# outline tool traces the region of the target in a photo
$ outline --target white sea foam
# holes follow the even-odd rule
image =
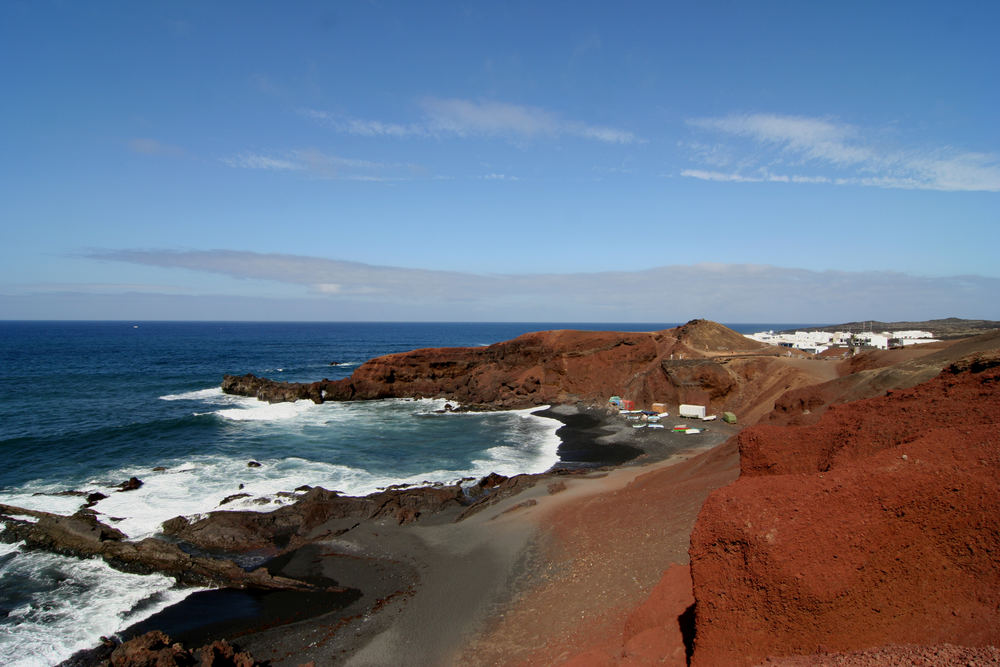
[[[24,542],[12,543],[11,544],[5,543],[0,543],[0,558],[13,553],[17,553]],[[0,572],[2,572],[2,566],[0,566]]]
[[[93,509],[101,514],[103,519],[133,539],[142,539],[158,532],[163,521],[179,515],[189,516],[219,509],[266,511],[275,509],[295,499],[284,496],[277,496],[277,492],[289,492],[302,485],[347,481],[364,474],[344,466],[293,458],[259,460],[261,467],[248,467],[248,460],[216,455],[191,460],[163,471],[143,473],[143,486],[121,494],[110,489],[103,491],[109,497],[95,504]],[[248,495],[222,505],[223,499],[239,494]],[[117,476],[129,475],[135,471],[123,470]],[[335,488],[349,492],[340,485]]]
[[[213,414],[225,419],[237,421],[271,421],[295,419],[317,405],[309,400],[301,400],[293,402],[275,403],[271,404],[253,399],[253,404],[244,404],[239,407],[229,408],[216,411]]]
[[[488,458],[475,460],[476,469],[475,476],[480,476],[495,472],[509,476],[525,473],[540,473],[546,471],[559,461],[557,450],[562,440],[555,433],[563,425],[558,420],[531,414],[550,406],[511,411],[509,412],[523,419],[536,421],[548,427],[545,431],[536,432],[517,446],[505,445],[492,447],[486,450]]]
[[[443,413],[444,399],[394,399],[378,401],[315,404],[309,401],[271,405],[249,398],[205,392],[201,402],[219,405],[223,400],[228,407],[212,413],[243,428],[274,429],[277,437],[344,424],[361,424],[377,433],[397,428],[419,430],[419,415],[448,419],[499,418],[498,430],[515,432],[513,443],[491,446],[465,466],[404,473],[387,466],[377,471],[290,455],[294,450],[276,448],[275,457],[258,459],[261,467],[248,467],[248,458],[219,453],[163,463],[167,469],[156,471],[129,466],[102,472],[76,487],[91,492],[98,491],[107,496],[92,507],[104,520],[135,540],[157,534],[164,520],[180,515],[191,516],[219,509],[270,511],[295,500],[287,494],[302,485],[319,486],[351,495],[364,495],[393,484],[452,483],[466,477],[480,477],[493,472],[508,475],[543,472],[557,462],[559,421],[532,415],[541,408],[495,413]],[[0,497],[0,502],[62,514],[72,514],[83,502],[82,496],[51,496],[66,486],[29,484]],[[144,484],[136,490],[121,492],[111,484],[134,476],[141,478]],[[240,495],[222,505],[222,500]],[[41,490],[48,495],[32,495]]]
[[[0,620],[0,664],[19,667],[43,667],[61,662],[77,651],[94,646],[102,635],[112,635],[183,599],[198,589],[175,589],[173,579],[159,575],[134,575],[116,571],[99,559],[83,560],[33,551],[19,554],[0,564],[0,583],[8,594],[26,583],[36,590],[30,595],[16,602],[6,618]],[[46,585],[39,591],[38,582]]]
[[[205,389],[197,390],[176,394],[171,394],[160,396],[160,400],[170,401],[185,400],[203,400],[215,398],[224,395],[222,391],[221,387],[211,387]]]
[[[51,483],[34,481],[18,487],[0,495],[0,503],[28,509],[66,515],[72,514],[80,508],[85,500],[80,496],[62,495],[67,489],[65,483]]]

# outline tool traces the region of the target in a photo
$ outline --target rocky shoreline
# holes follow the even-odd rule
[[[543,397],[572,398],[538,414],[560,420],[560,463],[542,475],[490,476],[445,486],[391,488],[360,498],[318,488],[299,488],[296,502],[269,513],[222,511],[164,522],[163,535],[133,545],[87,510],[67,518],[3,506],[4,538],[77,555],[99,555],[118,566],[174,572],[178,580],[225,586],[153,617],[130,633],[159,628],[193,645],[225,636],[270,665],[477,664],[755,664],[775,656],[846,652],[877,645],[927,643],[995,647],[1000,579],[996,434],[1000,379],[1000,332],[899,354],[871,354],[840,365],[812,358],[774,358],[756,349],[732,349],[736,340],[713,325],[696,322],[668,332],[571,337],[553,331],[488,353],[483,371],[500,389],[494,408]],[[759,423],[746,428],[713,421],[710,431],[692,437],[669,430],[635,429],[595,399],[615,384],[620,383],[643,397],[673,385],[676,396],[704,395],[711,410],[742,405]],[[357,398],[421,390],[420,395],[449,396],[477,352],[431,350],[374,360],[338,386]],[[326,382],[292,386],[246,376],[228,376],[226,389],[268,400],[334,399]],[[250,609],[212,625],[198,606],[214,600],[219,610]],[[592,385],[578,384],[557,371],[571,360]],[[515,372],[497,358],[508,352],[535,365]],[[465,379],[463,399],[485,398],[481,386]]]

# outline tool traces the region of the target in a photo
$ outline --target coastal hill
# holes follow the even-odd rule
[[[432,348],[382,356],[362,364],[348,379],[307,383],[283,383],[251,376],[225,376],[222,387],[226,393],[251,396],[271,402],[308,399],[318,402],[403,397],[445,397],[465,404],[484,405],[494,408],[525,408],[545,404],[584,403],[602,405],[614,394],[648,408],[654,401],[671,405],[690,403],[707,405],[709,412],[731,411],[751,423],[770,411],[776,398],[788,390],[832,379],[837,375],[834,363],[752,340],[717,323],[696,319],[682,326],[657,332],[601,332],[562,330],[529,333],[509,341],[476,348]]]

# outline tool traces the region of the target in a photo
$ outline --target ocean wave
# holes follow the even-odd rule
[[[13,543],[4,543],[0,542],[0,559],[7,555],[19,552],[20,547],[24,545],[23,541]]]
[[[221,387],[212,387],[204,389],[175,394],[161,395],[158,399],[166,401],[191,400],[205,400],[219,397],[223,395]]]
[[[0,621],[0,664],[16,667],[39,667],[60,663],[78,650],[91,648],[100,636],[112,635],[183,599],[199,588],[175,589],[173,579],[160,575],[139,575],[123,573],[111,568],[100,559],[79,559],[33,551],[17,554],[0,568],[0,595],[8,615]]]
[[[269,404],[251,398],[226,396],[229,407],[209,413],[232,424],[242,438],[267,439],[269,456],[254,459],[260,466],[248,466],[251,454],[239,454],[236,450],[165,460],[154,469],[129,465],[96,473],[73,484],[80,494],[62,495],[68,486],[34,482],[0,495],[0,503],[68,515],[80,509],[88,493],[99,492],[107,497],[92,505],[102,520],[135,540],[157,534],[163,521],[180,515],[189,516],[220,509],[268,512],[295,501],[294,489],[304,486],[319,486],[350,495],[366,495],[393,484],[454,483],[466,477],[479,477],[495,472],[506,475],[543,472],[557,462],[559,421],[532,414],[541,408],[485,413],[441,413],[445,399],[392,399],[376,401],[315,404],[310,401]],[[480,448],[450,452],[448,442],[471,438],[481,443]],[[134,476],[144,481],[139,489],[120,493],[117,484]],[[433,426],[417,418],[428,415],[440,416]],[[219,400],[214,394],[205,401]]]
[[[102,491],[109,496],[92,506],[109,523],[133,539],[140,539],[154,535],[159,531],[163,521],[176,516],[189,516],[220,509],[234,510],[271,511],[295,500],[293,490],[304,485],[319,485],[319,480],[328,483],[350,482],[365,473],[345,466],[294,458],[270,459],[263,458],[255,461],[260,467],[248,466],[249,459],[215,455],[185,461],[161,471],[143,473],[141,488],[118,494],[112,488]],[[247,495],[223,504],[225,499],[242,494]],[[124,469],[117,475],[124,476],[136,471]],[[340,486],[355,486],[349,483]]]
[[[234,421],[266,421],[287,420],[297,418],[317,404],[309,400],[301,400],[293,402],[277,403],[267,403],[252,399],[254,403],[241,406],[214,411],[212,414],[221,418]]]

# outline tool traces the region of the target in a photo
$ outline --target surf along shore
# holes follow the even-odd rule
[[[243,562],[260,562],[260,554],[279,554],[262,563],[271,576],[312,584],[317,590],[219,590],[200,592],[128,629],[122,636],[126,640],[156,629],[191,648],[223,638],[273,665],[398,664],[505,663],[514,648],[523,648],[518,629],[510,647],[498,644],[496,622],[511,604],[527,592],[560,580],[579,581],[549,528],[563,521],[567,506],[580,509],[589,497],[620,491],[641,475],[677,464],[728,439],[739,428],[720,421],[701,434],[671,432],[669,427],[684,420],[664,419],[665,429],[637,429],[612,410],[582,405],[556,405],[537,413],[563,422],[558,431],[561,461],[547,473],[481,480],[476,502],[421,509],[413,520],[402,520],[403,514],[366,518],[355,516],[332,518],[317,523],[291,548],[267,547],[244,551]],[[627,596],[600,594],[599,599],[610,604],[635,603],[656,581],[660,572],[654,567],[647,573],[630,573]],[[86,654],[79,654],[65,664],[96,664],[114,648],[109,645]],[[461,655],[487,629],[494,637],[483,655]],[[695,513],[691,512],[671,542],[685,545]],[[560,598],[543,616],[560,617],[569,601]],[[592,607],[596,594],[583,587],[576,603]],[[230,524],[206,527],[205,533],[240,533]],[[199,535],[180,535],[190,545],[199,546]],[[214,555],[237,557],[232,550]],[[206,555],[213,544],[201,544]]]
[[[542,413],[568,423],[558,431],[564,447],[571,448],[576,458],[592,459],[584,466],[574,462],[546,474],[521,476],[508,485],[496,488],[490,504],[456,522],[467,509],[454,508],[404,526],[393,520],[353,521],[348,532],[306,546],[285,557],[277,573],[306,580],[324,577],[362,593],[358,599],[343,609],[292,624],[256,632],[252,625],[273,620],[260,618],[228,637],[258,658],[279,666],[305,663],[367,665],[404,664],[492,664],[509,660],[513,647],[524,648],[521,621],[492,629],[511,602],[542,584],[559,592],[526,621],[541,638],[555,638],[553,622],[558,617],[572,618],[574,605],[590,609],[597,599],[609,606],[609,612],[625,610],[646,595],[659,578],[661,565],[649,562],[647,572],[631,572],[617,591],[593,590],[576,562],[548,531],[573,516],[576,524],[598,521],[604,540],[613,517],[592,516],[587,499],[622,491],[639,476],[669,467],[728,439],[737,428],[729,425],[696,435],[633,428],[619,417],[573,406],[558,406]],[[684,518],[677,503],[660,506],[676,517],[677,534],[660,536],[677,547],[673,557],[686,563],[687,538],[700,502],[687,498]],[[617,459],[628,446],[637,457],[614,469],[601,464],[599,451],[608,446]],[[460,655],[485,628],[490,628],[489,648]],[[193,645],[219,636],[175,633]],[[602,563],[605,569],[635,567],[624,561]],[[341,520],[323,528],[337,533],[345,527]],[[699,483],[697,495],[706,495],[711,488]],[[511,646],[498,638],[510,634]],[[718,476],[720,484],[729,480],[725,474]],[[156,627],[156,619],[149,619],[147,627]],[[559,581],[577,585],[563,588]],[[563,650],[577,645],[571,640]]]
[[[206,520],[191,522],[182,518],[164,523],[165,538],[195,555],[227,558],[276,580],[292,582],[292,590],[230,591],[198,593],[129,631],[161,628],[190,644],[227,636],[276,664],[306,662],[311,654],[321,664],[350,655],[389,651],[395,636],[402,636],[408,645],[418,636],[427,661],[436,661],[459,635],[465,635],[531,571],[532,558],[545,550],[536,535],[543,511],[578,495],[581,483],[597,491],[620,477],[618,473],[594,480],[598,467],[627,463],[626,470],[668,459],[680,449],[721,443],[732,428],[717,420],[706,434],[682,435],[667,430],[635,429],[605,410],[609,394],[663,396],[677,404],[713,383],[685,380],[689,375],[720,370],[690,360],[704,356],[773,357],[775,352],[711,322],[696,321],[672,331],[640,333],[554,331],[531,334],[486,348],[421,350],[371,360],[337,388],[326,382],[294,386],[250,377],[224,378],[224,390],[274,402],[311,398],[320,401],[427,395],[454,397],[466,405],[513,409],[548,403],[557,406],[542,414],[562,420],[558,466],[546,476],[519,476],[509,480],[485,479],[479,488],[391,489],[366,499],[352,499],[319,490],[299,489],[300,502],[269,514],[216,511]],[[396,615],[418,624],[436,618],[426,632],[394,632]],[[341,608],[304,624],[301,619],[323,608]],[[729,380],[723,390],[732,394],[739,383]],[[484,497],[466,509],[471,493]],[[714,344],[720,352],[697,352]],[[670,359],[669,378],[662,369]],[[302,583],[315,590],[295,590]]]

